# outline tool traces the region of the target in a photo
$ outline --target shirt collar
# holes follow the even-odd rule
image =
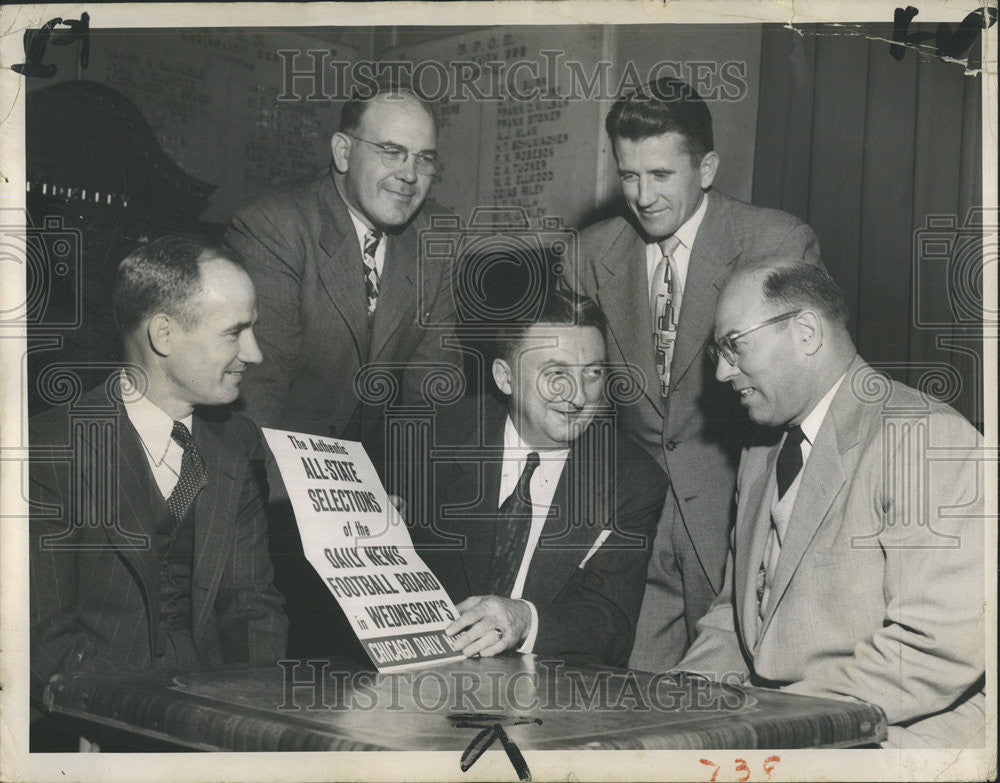
[[[705,215],[709,196],[707,192],[703,192],[699,206],[692,215],[675,233],[675,234],[683,246],[690,251],[692,247],[697,233]]]
[[[366,234],[372,231],[378,231],[378,229],[370,229],[365,224],[355,213],[349,206],[348,208],[348,212],[354,226],[360,247],[364,248],[365,244],[365,238]],[[384,232],[379,231],[380,234]]]
[[[527,454],[533,451],[537,452],[541,460],[565,460],[569,453],[569,448],[554,450],[550,449],[544,450],[533,447],[523,441],[509,414],[506,418],[504,433],[504,454],[516,455],[518,460],[525,459]]]
[[[806,438],[810,444],[814,443],[816,437],[834,397],[846,374],[845,371],[838,379],[802,422],[800,426]]]
[[[678,240],[683,247],[689,251],[692,247],[698,231],[706,213],[709,196],[708,192],[703,192],[699,205],[691,216],[673,234]],[[659,242],[654,242],[653,245],[659,245]]]
[[[135,390],[124,371],[121,372],[121,387],[123,402],[128,418],[137,432],[152,462],[157,466],[162,463],[173,440],[172,435],[174,420],[160,408]],[[194,416],[190,414],[180,421],[191,431]]]

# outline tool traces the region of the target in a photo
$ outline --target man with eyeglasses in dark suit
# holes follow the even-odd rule
[[[317,179],[270,194],[237,213],[226,234],[226,241],[241,257],[259,292],[260,323],[257,336],[269,367],[243,387],[246,413],[260,425],[362,441],[380,472],[384,458],[385,401],[362,398],[374,376],[382,388],[400,388],[396,400],[419,400],[421,383],[429,370],[461,363],[456,352],[445,349],[453,310],[448,264],[419,258],[419,231],[430,223],[423,206],[438,164],[435,120],[429,108],[411,89],[385,87],[344,104],[339,128],[331,138],[331,170]],[[288,524],[272,523],[273,552],[278,581],[287,593],[291,618],[290,654],[330,654],[328,642],[319,642],[330,611],[339,612],[320,580],[303,561],[296,528],[290,514],[282,515]],[[269,470],[272,501],[283,501],[280,479],[272,463]],[[317,641],[302,647],[303,635]],[[297,588],[304,582],[311,586],[305,594]]]

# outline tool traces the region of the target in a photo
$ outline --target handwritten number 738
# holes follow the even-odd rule
[[[736,779],[741,783],[746,783],[750,780],[751,774],[750,768],[746,760],[742,758],[735,758],[735,771],[738,776]],[[763,769],[766,776],[765,780],[770,782],[772,773],[780,760],[780,756],[774,755],[766,758],[763,763]],[[714,767],[708,783],[715,783],[719,771],[721,767],[713,761],[702,758],[699,762],[704,765]]]

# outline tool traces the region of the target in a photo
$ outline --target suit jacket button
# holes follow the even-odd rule
[[[670,440],[665,443],[665,448],[669,451],[673,451],[678,443],[674,440]]]

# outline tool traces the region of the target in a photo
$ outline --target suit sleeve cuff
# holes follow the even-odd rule
[[[528,633],[525,640],[517,650],[519,653],[532,653],[537,636],[538,628],[538,615],[537,610],[532,602],[522,599],[517,599],[529,607],[531,614],[531,619]]]

